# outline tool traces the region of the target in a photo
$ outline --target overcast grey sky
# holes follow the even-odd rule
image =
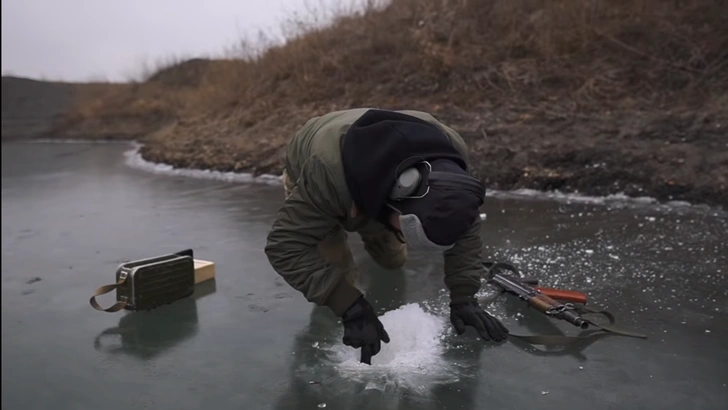
[[[103,78],[114,81],[125,80],[145,63],[175,55],[189,56],[219,54],[248,32],[255,35],[258,29],[278,31],[282,21],[297,11],[309,15],[311,9],[325,9],[337,0],[2,0],[2,73],[38,78],[74,81]],[[339,0],[340,4],[361,4],[361,0]]]

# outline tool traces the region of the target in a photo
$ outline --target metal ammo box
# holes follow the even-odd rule
[[[124,263],[119,266],[115,275],[116,283],[112,285],[106,285],[99,288],[89,302],[95,309],[110,312],[117,311],[123,309],[134,311],[147,310],[170,303],[193,294],[195,287],[195,265],[191,249],[180,252],[153,257]],[[96,296],[110,292],[116,288],[116,295],[117,303],[106,309],[101,308],[95,301]]]

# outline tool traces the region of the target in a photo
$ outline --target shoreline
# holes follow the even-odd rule
[[[568,192],[591,196],[625,195],[631,197],[650,197],[662,202],[681,201],[728,208],[728,115],[714,107],[709,111],[685,107],[668,112],[658,110],[638,111],[594,111],[571,115],[542,114],[510,103],[491,110],[464,110],[453,107],[432,114],[460,134],[469,148],[471,173],[482,180],[489,189],[500,191],[532,190],[548,192]],[[202,119],[198,122],[181,122],[151,130],[143,137],[128,137],[144,143],[140,153],[146,160],[179,168],[204,169],[212,171],[276,175],[282,173],[286,147],[289,139],[306,119],[320,112],[302,112],[285,121],[265,121],[259,125],[237,125],[233,119]],[[81,135],[94,135],[88,130]]]
[[[550,191],[522,188],[513,190],[488,189],[485,198],[556,201],[570,204],[572,203],[602,205],[606,206],[610,205],[638,207],[646,207],[665,211],[669,210],[686,209],[698,210],[728,215],[728,211],[721,206],[675,200],[669,201],[661,201],[656,198],[645,196],[632,196],[621,193],[602,195],[588,195],[577,192],[563,192],[556,190]],[[144,144],[134,141],[130,150],[124,152],[126,165],[133,168],[165,175],[218,180],[229,182],[236,182],[257,184],[276,185],[282,184],[282,175],[268,174],[264,173],[256,176],[249,172],[224,172],[207,169],[185,168],[176,168],[169,164],[152,162],[144,159],[140,151]]]
[[[250,172],[220,171],[209,169],[197,168],[175,167],[170,164],[153,162],[144,158],[141,151],[145,144],[136,140],[124,140],[120,139],[106,140],[84,139],[63,139],[45,138],[47,139],[13,140],[7,140],[2,143],[39,144],[106,144],[127,145],[130,147],[122,153],[125,166],[147,172],[170,176],[179,176],[188,178],[203,179],[249,184],[272,185],[276,186],[282,184],[282,176],[268,173],[256,175]],[[596,205],[654,209],[661,211],[690,210],[712,212],[715,216],[724,215],[728,216],[728,210],[721,206],[677,200],[667,201],[648,196],[631,196],[624,193],[618,193],[603,195],[587,195],[577,191],[565,192],[558,190],[539,190],[527,188],[521,188],[512,190],[487,189],[486,197],[501,199],[552,201],[570,204],[589,204]]]

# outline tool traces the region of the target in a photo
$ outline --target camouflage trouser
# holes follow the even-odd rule
[[[365,249],[378,265],[388,269],[395,269],[401,267],[407,259],[407,250],[406,245],[400,242],[392,232],[382,227],[374,227],[374,224],[370,224],[371,228],[366,228],[358,232],[364,244]],[[355,286],[360,288],[358,271],[353,259],[352,253],[347,242],[347,231],[340,226],[319,244],[319,250],[324,258],[331,264],[343,272],[348,282]],[[288,174],[284,170],[283,179],[286,199],[295,186],[295,182],[288,179]]]

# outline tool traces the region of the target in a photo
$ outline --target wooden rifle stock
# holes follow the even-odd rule
[[[520,282],[532,286],[540,292],[554,299],[569,302],[585,304],[587,303],[587,298],[586,294],[580,292],[568,290],[540,287],[536,286],[540,282],[534,278],[520,278]]]
[[[565,290],[549,288],[539,287],[535,287],[536,290],[549,297],[553,299],[570,302],[583,304],[587,304],[587,296],[583,293],[569,290]]]

